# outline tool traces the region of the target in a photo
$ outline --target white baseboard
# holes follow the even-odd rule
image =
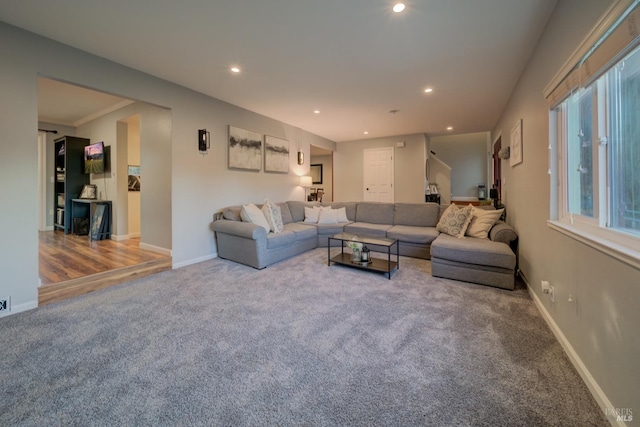
[[[216,253],[208,255],[195,259],[193,259],[173,264],[172,269],[176,269],[184,267],[209,260],[213,259],[218,257],[217,251]]]
[[[146,243],[140,242],[139,247],[142,249],[151,251],[162,254],[168,256],[172,256],[172,251],[169,249],[164,248],[153,245],[148,244]]]
[[[0,313],[0,318],[8,316],[33,309],[37,308],[38,304],[37,300],[35,301],[29,301],[29,302],[17,305],[13,305],[10,307],[10,311],[9,311],[5,313]]]
[[[526,284],[529,292],[536,306],[544,319],[560,343],[571,362],[580,375],[603,412],[606,413],[606,410],[615,408],[598,384],[580,358],[570,343],[566,338],[540,299],[524,276],[521,273],[520,276]],[[626,427],[626,423],[622,421],[617,421],[611,416],[607,416],[612,426],[622,427]]]
[[[121,241],[130,239],[134,238],[138,238],[140,237],[140,233],[139,232],[137,233],[132,233],[124,235],[118,235],[112,234],[111,236],[111,240],[117,241]]]

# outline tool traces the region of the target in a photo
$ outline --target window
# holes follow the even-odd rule
[[[614,242],[620,242],[637,250],[640,246],[640,47],[615,65],[593,83],[578,90],[551,112],[557,115],[558,155],[557,176],[559,188],[558,219],[565,223]]]
[[[635,34],[630,35],[626,46],[620,43],[619,35],[627,29],[619,22],[640,17],[637,0],[631,6],[610,30],[601,36],[594,45],[565,77],[548,91],[547,97],[552,105],[550,122],[552,139],[550,147],[556,152],[549,157],[552,174],[552,219],[551,226],[573,235],[586,244],[624,254],[620,258],[631,259],[635,265],[640,265],[640,46],[640,41]],[[616,33],[617,51],[605,39]]]
[[[611,227],[623,231],[640,235],[640,50],[638,49],[607,73],[608,81],[609,97],[608,108],[612,125],[609,131],[611,136],[609,149],[610,155],[609,180],[611,184]]]

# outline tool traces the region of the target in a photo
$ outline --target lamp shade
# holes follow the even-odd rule
[[[313,184],[312,177],[310,176],[301,176],[300,179],[300,186],[305,187],[311,187]]]

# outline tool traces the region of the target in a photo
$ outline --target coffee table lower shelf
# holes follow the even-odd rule
[[[368,270],[387,274],[389,279],[390,279],[392,275],[398,268],[398,263],[394,261],[386,260],[378,258],[371,258],[371,262],[365,265],[352,262],[350,253],[340,253],[330,259],[330,263],[332,262],[336,264],[348,266],[364,270]]]

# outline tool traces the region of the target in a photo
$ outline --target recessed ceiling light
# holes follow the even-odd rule
[[[367,135],[370,133],[367,131],[362,132],[366,135]]]
[[[314,114],[320,114],[320,110],[314,110]]]
[[[433,89],[431,88],[427,88],[423,91],[426,93],[430,93],[433,92]]]
[[[453,130],[453,127],[451,126],[447,127],[446,129],[449,131]]]
[[[403,12],[402,11],[405,9],[405,5],[402,3],[396,3],[393,7],[393,11],[397,13]]]
[[[240,68],[235,66],[234,66],[230,68],[231,72],[235,73],[239,73],[240,72]]]

